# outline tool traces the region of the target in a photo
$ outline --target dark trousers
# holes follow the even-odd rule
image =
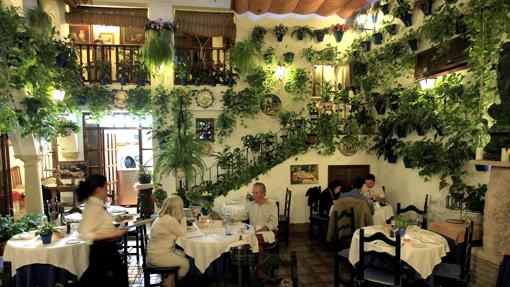
[[[114,241],[105,241],[101,242],[96,242],[91,246],[89,260],[89,267],[81,279],[79,286],[103,287],[127,287],[128,285],[127,271],[117,250],[117,243]]]

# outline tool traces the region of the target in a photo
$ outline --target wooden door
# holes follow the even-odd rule
[[[83,122],[84,148],[84,157],[87,167],[87,175],[98,174],[104,174],[104,151],[103,153],[104,145],[104,130],[100,128],[98,124],[87,124],[84,114],[83,118]]]
[[[7,135],[3,134],[0,137],[0,214],[3,215],[11,214],[12,206],[12,198],[10,176],[9,149]]]
[[[370,165],[329,165],[328,168],[328,183],[335,179],[337,179],[341,181],[346,189],[346,191],[350,191],[355,179],[359,177],[364,178],[366,174],[370,173]]]
[[[117,146],[116,135],[115,131],[109,130],[111,131],[105,130],[107,131],[103,131],[103,143],[104,159],[103,163],[104,169],[104,174],[107,179],[108,189],[109,192],[113,197],[114,202],[118,194],[116,194],[118,181],[117,168]]]

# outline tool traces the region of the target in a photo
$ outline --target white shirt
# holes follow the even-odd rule
[[[184,216],[180,223],[175,218],[170,215],[166,214],[161,217],[158,217],[152,225],[150,233],[150,239],[148,245],[148,254],[156,254],[167,253],[174,248],[175,242],[177,238],[186,234],[187,230],[185,217]]]
[[[384,191],[381,186],[377,185],[377,183],[374,183],[374,186],[370,188],[365,184],[362,186],[361,193],[368,199],[376,198],[380,200],[385,198],[385,194]]]
[[[256,228],[260,225],[260,228],[266,226],[270,231],[278,228],[278,213],[276,204],[271,201],[267,200],[264,204],[260,205],[254,201],[247,203],[246,208],[249,218],[250,224]]]
[[[87,201],[83,212],[83,216],[78,228],[80,234],[80,238],[88,244],[92,244],[96,236],[96,233],[110,233],[116,230],[115,226],[113,224],[113,217],[107,212],[102,200],[94,196],[90,196]]]

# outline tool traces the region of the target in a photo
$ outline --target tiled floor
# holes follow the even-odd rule
[[[298,282],[300,287],[317,287],[315,286],[326,287],[333,286],[334,274],[334,257],[332,252],[327,249],[324,245],[315,241],[311,243],[308,238],[308,233],[291,233],[288,246],[284,243],[280,245],[280,254],[284,260],[290,260],[290,251],[296,251],[298,264]],[[143,287],[143,275],[140,269],[136,263],[136,259],[132,258],[130,261],[129,274],[129,279],[132,287]],[[201,281],[199,285],[193,284],[191,285],[200,286],[225,286],[224,282],[205,282]],[[290,278],[290,268],[282,268],[278,270],[278,276],[285,278]],[[155,276],[151,281],[156,281],[158,280]]]

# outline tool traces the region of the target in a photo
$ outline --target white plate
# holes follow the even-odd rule
[[[82,243],[82,240],[78,239],[70,239],[66,241],[66,243],[67,245],[76,244]]]
[[[17,240],[29,240],[35,238],[35,235],[31,233],[23,233],[15,235],[10,239]]]

